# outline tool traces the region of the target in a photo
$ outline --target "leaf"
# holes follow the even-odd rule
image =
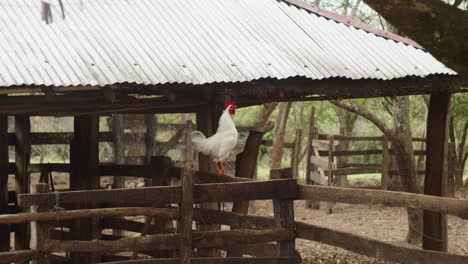
[[[460,4],[468,0],[455,0],[453,4],[453,6],[454,6],[458,7]]]

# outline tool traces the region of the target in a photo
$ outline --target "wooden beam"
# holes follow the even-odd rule
[[[363,255],[375,258],[398,263],[411,264],[442,263],[463,264],[468,262],[468,256],[448,254],[439,252],[422,250],[421,249],[399,246],[365,237],[327,228],[299,222],[296,222],[296,230],[297,238],[315,241],[321,243],[341,248]]]
[[[435,94],[431,95],[429,106],[427,122],[427,142],[426,173],[424,181],[424,194],[428,195],[443,196],[447,196],[447,186],[448,182],[447,171],[447,143],[448,115],[450,104],[451,93],[444,93],[442,94]],[[447,218],[439,212],[433,212],[425,210],[423,214],[423,249],[442,251],[447,251]]]
[[[179,248],[180,239],[178,234],[159,234],[155,235],[150,235],[143,237],[126,237],[116,241],[105,241],[101,240],[85,241],[71,241],[47,240],[44,246],[44,252],[114,252],[140,250],[148,251],[151,250],[170,250]],[[240,229],[236,230],[210,231],[201,233],[195,232],[193,238],[193,247],[198,248],[225,248],[233,245],[244,244],[253,244],[257,243],[291,239],[295,237],[294,231],[281,229],[269,230],[251,230]]]
[[[15,263],[22,263],[27,262],[33,259],[39,258],[41,255],[38,251],[32,250],[17,250],[19,251],[5,252],[0,252],[0,263],[8,263],[6,264]]]
[[[271,257],[249,258],[233,257],[225,258],[221,258],[194,258],[190,259],[192,264],[240,264],[238,263],[247,264],[295,264],[299,263],[298,259],[294,257]],[[181,263],[180,259],[149,259],[147,260],[135,260],[127,261],[109,262],[105,262],[108,264],[177,264]]]
[[[15,154],[16,173],[15,178],[15,189],[17,194],[25,194],[30,192],[29,188],[30,186],[30,179],[28,169],[30,158],[31,149],[30,138],[30,120],[29,116],[15,116],[15,133],[16,137]],[[29,249],[29,239],[28,226],[24,224],[22,225],[18,225],[15,234],[15,250],[22,250]]]
[[[145,224],[141,222],[126,219],[113,217],[105,217],[104,219],[103,217],[101,224],[103,229],[116,229],[118,230],[129,231],[137,233],[141,232],[143,229]],[[155,233],[158,228],[160,228],[154,225],[150,225],[149,227],[148,225],[148,233]]]
[[[28,213],[11,214],[5,215],[0,215],[0,224],[10,223],[10,224],[31,222],[32,221],[44,222],[51,221],[55,221],[59,220],[62,221],[81,218],[106,217],[125,216],[137,216],[141,215],[152,216],[162,216],[174,219],[174,218],[178,217],[178,212],[176,209],[164,208],[131,207],[120,208],[115,208],[84,209],[75,210],[71,210],[52,212]]]
[[[57,199],[60,205],[83,203],[88,204],[96,203],[116,206],[126,205],[131,206],[139,205],[143,204],[150,205],[157,203],[165,204],[176,203],[180,203],[181,195],[181,191],[180,186],[167,186],[163,187],[151,187],[127,189],[75,191],[60,192],[56,198],[56,194],[37,194],[19,195],[18,200],[18,204],[23,207],[45,204],[54,205]],[[287,199],[294,199],[297,195],[297,182],[293,179],[283,179],[279,180],[258,181],[246,182],[223,183],[207,184],[198,184],[194,186],[194,199],[196,203],[211,202],[226,202],[243,199],[250,200]],[[119,196],[119,199],[114,198]]]
[[[59,95],[55,96],[45,104],[46,96],[13,96],[0,98],[0,114],[9,115],[13,115],[20,114],[25,115],[29,114],[38,115],[64,115],[94,115],[116,113],[148,112],[153,113],[194,112],[199,105],[203,104],[203,100],[193,100],[193,98],[183,99],[178,99],[176,103],[170,101],[164,97],[139,99],[131,96],[118,96],[114,102],[107,101],[101,96],[93,96],[93,92],[88,95]]]
[[[311,199],[321,201],[336,202],[354,204],[382,204],[386,206],[397,207],[406,207],[419,208],[447,214],[452,214],[464,219],[468,219],[468,200],[464,199],[458,199],[433,196],[409,193],[378,190],[356,189],[321,186],[313,186],[299,185],[299,190],[298,199],[303,200],[307,200]]]
[[[9,165],[8,133],[8,116],[0,116],[0,215],[8,213],[8,206],[10,199],[8,189]],[[10,226],[7,224],[3,225],[0,225],[0,251],[10,251]]]

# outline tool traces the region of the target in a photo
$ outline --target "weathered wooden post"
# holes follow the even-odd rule
[[[0,214],[8,214],[8,184],[9,168],[8,129],[8,117],[1,114],[0,119]],[[10,227],[8,224],[0,225],[0,252],[10,250]]]
[[[273,200],[274,212],[274,216],[277,228],[288,229],[295,230],[294,211],[294,205],[292,199],[283,199],[277,200]],[[277,255],[281,257],[291,257],[296,255],[295,250],[295,241],[293,238],[292,240],[278,241],[277,244]],[[274,169],[270,170],[270,179],[287,179],[292,178],[292,171],[289,167],[285,169]]]
[[[42,252],[43,247],[45,244],[45,240],[50,237],[50,233],[49,224],[46,222],[31,222],[31,239],[30,246],[32,250],[36,250]],[[46,183],[38,183],[33,186],[32,193],[45,193],[49,192],[49,185]],[[51,263],[46,253],[38,259],[31,262],[34,264],[42,264]],[[49,211],[47,205],[39,205],[36,210],[33,205],[30,211],[43,212]]]
[[[125,164],[124,143],[124,119],[122,114],[114,114],[112,117],[112,127],[113,141],[114,163],[117,165],[121,165]],[[125,188],[125,177],[112,177],[112,188]],[[113,235],[121,235],[121,232],[117,230],[113,230]]]
[[[185,140],[185,150],[183,154],[184,160],[184,161],[188,162],[192,162],[194,158],[193,148],[192,143],[192,136],[191,136],[193,129],[193,124],[191,120],[187,120],[186,123],[186,127],[187,127],[186,131]]]
[[[388,188],[388,177],[390,161],[389,152],[389,143],[388,139],[385,135],[383,136],[382,137],[382,150],[381,179],[381,189],[383,190],[387,190]]]
[[[328,186],[333,186],[334,178],[333,180],[334,174],[334,156],[333,158],[334,151],[334,136],[332,135],[328,137],[329,142],[328,159]],[[333,207],[333,203],[327,203],[327,213],[330,214],[332,213]]]
[[[99,157],[98,146],[99,140],[98,136],[99,132],[99,116],[95,115],[89,115],[85,116],[74,116],[74,136],[70,145],[70,164],[71,168],[70,177],[70,186],[71,190],[86,190],[99,189],[100,185],[100,180],[98,171],[99,165]],[[92,219],[81,219],[74,222],[74,226],[70,229],[73,240],[85,240],[99,239],[101,232],[97,218]],[[97,254],[76,253],[78,254],[71,254],[73,263],[92,263],[99,262]],[[77,208],[93,208],[96,204],[82,204]]]
[[[451,93],[443,93],[441,94],[433,94],[430,99],[428,116],[427,121],[427,143],[426,171],[424,183],[424,194],[428,195],[443,196],[447,195],[447,134],[447,129],[448,115]],[[447,222],[446,215],[432,211],[424,210],[423,217],[423,249],[439,251],[447,251]]]
[[[182,176],[182,200],[180,206],[180,248],[179,252],[181,264],[190,264],[191,260],[190,259],[192,255],[192,233],[193,211],[193,174],[192,167],[191,163],[186,163],[183,169]]]
[[[31,144],[30,137],[30,120],[29,116],[15,116],[15,134],[16,138],[15,153],[16,175],[15,176],[15,189],[17,194],[24,194],[29,193],[30,179],[28,169],[30,161]],[[15,250],[28,249],[29,247],[29,239],[28,224],[17,224],[15,232]]]

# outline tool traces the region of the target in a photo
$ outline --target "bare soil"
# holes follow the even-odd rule
[[[408,227],[406,208],[392,208],[380,206],[336,204],[332,214],[327,214],[324,209],[318,210],[305,209],[305,201],[295,201],[295,211],[296,221],[299,221],[347,232],[403,246],[408,245],[404,242]],[[342,249],[315,242],[297,239],[296,246],[303,259],[303,263],[335,263],[339,264],[348,263],[391,263],[361,255]],[[468,255],[468,221],[459,218],[450,216],[448,222],[449,253]],[[272,216],[272,201],[256,201],[250,213],[265,216]]]

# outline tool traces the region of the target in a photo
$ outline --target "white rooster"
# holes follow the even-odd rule
[[[232,119],[231,116],[235,114],[235,104],[229,101],[219,120],[217,132],[212,136],[207,138],[201,131],[193,131],[191,135],[192,137],[192,142],[195,150],[204,154],[212,157],[218,174],[225,176],[227,175],[223,162],[228,159],[233,149],[236,147],[238,138],[238,132]]]

